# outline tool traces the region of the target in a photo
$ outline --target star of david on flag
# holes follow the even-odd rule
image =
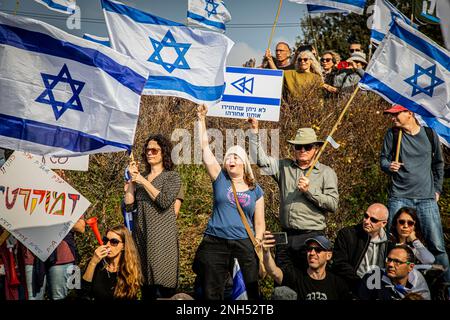
[[[225,88],[224,74],[226,58],[233,44],[231,40],[219,33],[191,29],[183,24],[177,23],[125,5],[119,2],[107,0],[101,0],[112,48],[146,63],[150,75],[145,86],[144,93],[150,95],[173,96],[188,99],[196,103],[204,103],[209,106],[220,100]]]
[[[162,65],[167,72],[171,73],[175,69],[190,69],[190,68],[185,58],[185,55],[190,48],[191,44],[187,43],[177,43],[169,29],[163,39],[159,41],[151,37],[150,36],[150,40],[154,49],[153,54],[149,57],[148,61],[158,64]],[[172,63],[166,62],[161,56],[161,51],[165,48],[174,48],[177,55],[176,60]]]
[[[365,74],[359,83],[360,87],[373,91],[379,94],[391,103],[399,104],[414,112],[422,123],[434,129],[444,144],[450,147],[450,52],[443,48],[421,33],[400,19],[395,19],[388,32],[376,51],[366,70]]]
[[[187,13],[188,21],[189,25],[197,26],[206,28],[221,32],[225,32],[226,28],[226,23],[231,20],[231,15],[225,5],[224,1],[218,0],[188,0],[188,9]]]
[[[79,95],[85,84],[84,82],[74,80],[71,76],[68,69],[65,63],[61,70],[57,76],[41,73],[44,84],[46,88],[42,94],[35,100],[40,103],[49,104],[52,108],[57,121],[64,113],[67,109],[71,109],[83,112],[82,104],[80,100]],[[67,102],[55,100],[55,94],[53,91],[60,82],[69,84],[71,91],[72,95]]]
[[[0,13],[0,56],[2,60],[0,67],[0,147],[42,155],[71,156],[104,152],[113,152],[130,150],[133,143],[139,113],[140,97],[148,76],[148,71],[144,64],[109,48],[69,34],[45,23],[32,19]]]

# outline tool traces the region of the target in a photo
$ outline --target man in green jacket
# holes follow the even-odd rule
[[[309,177],[305,176],[323,142],[318,140],[313,128],[299,128],[294,140],[287,140],[293,146],[295,159],[275,159],[267,155],[260,144],[258,130],[258,121],[252,117],[247,121],[251,124],[250,143],[251,155],[256,155],[258,166],[265,169],[266,173],[270,174],[278,184],[280,192],[280,202],[279,217],[283,231],[287,232],[288,238],[288,248],[287,253],[296,266],[305,269],[307,265],[305,258],[304,243],[306,239],[318,235],[324,235],[324,230],[326,226],[326,215],[337,210],[339,197],[336,174],[333,169],[319,162],[316,163]],[[277,265],[282,265],[286,258],[277,253],[276,259]]]

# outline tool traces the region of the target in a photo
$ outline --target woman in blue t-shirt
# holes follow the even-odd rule
[[[193,267],[194,271],[197,275],[197,284],[200,288],[197,292],[197,298],[209,300],[223,300],[227,277],[233,272],[234,258],[238,260],[243,276],[246,287],[248,299],[258,299],[259,295],[258,282],[258,273],[259,267],[253,244],[249,237],[237,208],[232,187],[232,182],[236,189],[238,199],[241,207],[256,239],[257,245],[261,243],[265,230],[263,190],[256,182],[245,150],[239,146],[234,146],[226,151],[223,166],[220,165],[209,147],[205,121],[207,110],[206,105],[198,106],[199,134],[202,151],[202,158],[212,182],[214,199],[213,204],[213,212],[204,233],[204,237],[197,251]]]

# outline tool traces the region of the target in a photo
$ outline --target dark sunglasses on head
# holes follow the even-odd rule
[[[352,53],[355,52],[359,52],[362,50],[360,49],[352,49],[348,50]]]
[[[369,220],[373,223],[377,223],[381,221],[382,221],[384,220],[380,220],[373,217],[371,217],[366,213],[364,213],[364,219],[371,219]]]
[[[161,150],[162,149],[152,148],[146,148],[146,153],[149,153],[153,155],[157,155]]]
[[[408,220],[401,219],[397,220],[397,222],[398,224],[403,226],[403,225],[407,224],[410,228],[411,227],[415,225],[415,221],[411,220]]]
[[[299,58],[298,61],[301,62],[301,61],[306,62],[310,59],[308,58]]]
[[[320,61],[323,62],[328,62],[332,61],[332,58],[321,58]]]
[[[307,248],[306,246],[306,251],[309,252],[313,251],[313,249],[316,253],[320,253],[326,251],[327,251],[327,250],[321,247],[308,246]]]
[[[294,145],[295,150],[299,151],[303,149],[306,151],[310,151],[315,145],[316,144],[307,144],[305,145]]]
[[[104,238],[103,236],[103,243],[105,246],[108,242],[112,245],[110,246],[116,246],[120,243],[123,242],[119,240],[114,238],[110,239],[109,238],[105,236]]]

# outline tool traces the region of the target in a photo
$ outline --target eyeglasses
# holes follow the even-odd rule
[[[156,148],[146,148],[146,153],[150,153],[152,155],[157,155],[161,150],[162,149]]]
[[[328,62],[332,61],[332,58],[322,58],[319,60],[323,63],[324,62]]]
[[[352,53],[355,52],[359,52],[362,50],[360,49],[350,49],[348,50]]]
[[[398,224],[403,226],[403,225],[407,224],[409,228],[410,227],[411,227],[415,225],[415,221],[411,220],[408,220],[401,219],[397,220],[397,222]]]
[[[371,219],[369,220],[373,223],[377,223],[383,221],[385,220],[383,220],[377,219],[368,215],[367,213],[364,213],[364,219]]]
[[[114,238],[109,239],[109,238],[105,236],[105,237],[102,239],[105,246],[108,242],[112,245],[110,246],[114,246],[114,247],[118,245],[118,244],[122,242],[122,241],[119,240]]]
[[[303,148],[305,151],[309,151],[316,145],[314,144],[308,144],[304,145],[294,145],[295,150],[298,151],[302,150]]]
[[[310,59],[308,58],[300,58],[296,61],[301,62],[306,62]]]
[[[312,252],[313,250],[317,253],[321,253],[322,252],[327,251],[327,250],[321,247],[308,246],[307,248],[306,246],[306,251],[308,252]]]
[[[408,261],[402,261],[394,258],[386,257],[385,261],[386,263],[387,264],[391,262],[396,266],[402,265],[405,264],[410,264],[410,262]]]

